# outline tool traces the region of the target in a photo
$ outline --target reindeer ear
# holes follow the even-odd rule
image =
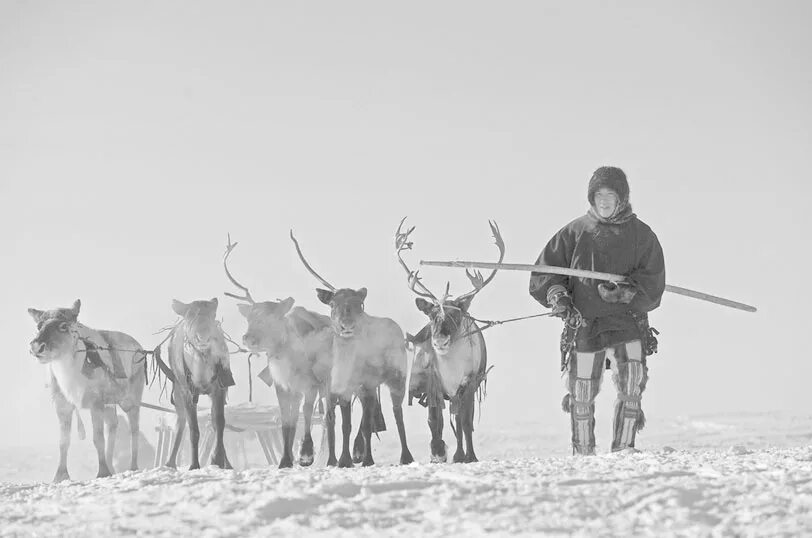
[[[426,315],[430,315],[431,309],[432,311],[433,304],[426,300],[419,297],[415,299],[415,303],[418,309]]]
[[[239,312],[246,318],[250,317],[249,316],[251,311],[252,305],[241,303],[237,305]]]
[[[31,308],[27,309],[27,310],[29,314],[34,320],[38,324],[40,320],[44,313],[44,311]]]
[[[358,290],[357,291],[357,292],[360,296],[362,301],[366,299],[367,295],[367,288],[363,287]]]
[[[295,301],[292,297],[288,297],[279,303],[277,307],[277,312],[280,316],[286,314],[292,307]]]
[[[210,304],[212,305],[213,310],[215,314],[219,304],[218,298],[215,297],[210,300]]]
[[[80,299],[77,299],[73,304],[72,309],[74,316],[78,316],[81,307],[81,303]]]
[[[184,316],[188,310],[190,305],[181,302],[173,299],[172,306],[173,311],[180,316]]]
[[[331,291],[319,288],[316,288],[317,294],[319,299],[323,304],[330,305],[334,297],[335,293]]]

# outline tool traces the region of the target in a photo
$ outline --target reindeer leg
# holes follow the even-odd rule
[[[115,449],[115,445],[118,426],[118,416],[114,405],[110,405],[104,407],[104,421],[107,427],[106,450],[106,460],[108,468],[112,474],[116,473],[113,463]]]
[[[126,412],[130,428],[130,435],[131,459],[130,470],[134,471],[138,469],[138,453],[140,433],[140,405],[134,405]]]
[[[452,415],[456,424],[455,434],[457,443],[457,447],[453,459],[453,463],[459,463],[464,461],[465,457],[465,453],[463,447],[463,440],[462,417],[461,409],[458,409],[456,415]]]
[[[212,459],[212,463],[223,469],[231,469],[232,467],[226,455],[224,444],[224,437],[225,419],[224,412],[226,389],[216,389],[211,393],[212,407],[212,421],[215,431],[216,437],[214,453]]]
[[[183,403],[186,407],[187,421],[190,432],[191,458],[191,464],[188,470],[200,469],[199,456],[199,441],[200,435],[197,412],[197,404],[191,392],[186,392]]]
[[[405,395],[405,378],[399,373],[385,382],[389,390],[395,419],[401,446],[401,452],[400,463],[405,465],[414,462],[413,456],[408,448],[403,417],[402,405]]]
[[[293,466],[290,448],[292,445],[291,438],[291,413],[292,395],[290,391],[282,387],[277,383],[275,383],[277,397],[281,414],[282,424],[282,456],[279,464],[279,468],[289,468]]]
[[[56,410],[60,425],[60,457],[58,467],[53,480],[55,483],[70,479],[67,468],[67,455],[70,444],[70,440],[73,414],[75,407],[69,403],[57,386],[55,379],[51,379],[52,394]]]
[[[298,424],[300,409],[302,401],[302,393],[291,391],[289,414],[290,420],[289,431],[288,448],[287,450],[292,462],[293,460],[293,447],[295,443],[296,435]]]
[[[364,431],[365,425],[364,421],[362,419],[353,443],[352,458],[353,463],[360,463],[363,461],[365,453],[365,440],[366,432]],[[362,402],[362,408],[364,408],[364,404]]]
[[[364,460],[366,449],[366,433],[365,428],[370,427],[370,437],[371,435],[371,421],[365,421],[364,416],[367,408],[364,401],[365,393],[363,387],[359,392],[358,396],[362,406],[362,419],[359,424],[357,432],[353,444],[352,459],[353,463],[362,463]]]
[[[173,388],[173,399],[177,417],[175,431],[175,437],[169,458],[165,466],[175,469],[177,466],[177,456],[184,433],[186,422],[186,408],[184,403],[187,397],[179,386],[175,385]]]
[[[428,406],[428,423],[432,438],[430,443],[431,455],[431,463],[445,463],[447,460],[446,444],[443,440],[443,409],[437,406]]]
[[[104,419],[105,409],[103,403],[97,402],[91,405],[91,414],[93,433],[93,442],[97,452],[98,458],[98,469],[97,478],[112,476],[107,464],[105,450],[104,427],[105,423]]]
[[[327,466],[337,466],[337,461],[335,452],[335,415],[336,397],[332,394],[328,394],[327,399],[327,406],[325,416],[325,423],[327,428],[328,448],[328,455]]]
[[[339,404],[342,415],[342,453],[338,463],[339,468],[348,468],[353,467],[352,457],[351,459],[349,444],[350,446],[351,424],[351,399],[340,399]]]
[[[371,440],[372,430],[372,416],[376,409],[376,397],[374,389],[366,388],[362,388],[360,394],[360,398],[362,406],[362,412],[361,425],[358,431],[363,433],[363,443],[362,462],[363,466],[370,466],[375,464],[372,456]]]
[[[465,463],[477,462],[478,460],[475,454],[473,446],[473,423],[475,407],[475,398],[476,390],[473,384],[468,386],[465,394],[461,403],[463,433],[464,433],[466,445]]]
[[[304,429],[303,438],[300,450],[299,466],[310,466],[314,460],[314,448],[311,433],[311,429],[312,417],[314,409],[315,400],[318,393],[318,389],[309,389],[305,395],[304,402]]]

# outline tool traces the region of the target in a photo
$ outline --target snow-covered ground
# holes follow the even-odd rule
[[[40,467],[50,476],[56,457],[29,451],[5,450],[0,478],[0,535],[75,536],[105,535],[301,536],[324,535],[353,536],[407,535],[411,536],[538,535],[628,536],[632,535],[791,536],[812,535],[812,417],[773,413],[699,416],[653,421],[640,437],[641,452],[610,454],[603,449],[597,457],[579,458],[568,455],[566,430],[529,421],[477,429],[479,459],[477,464],[428,464],[425,428],[410,433],[410,445],[419,463],[406,466],[394,465],[398,447],[386,431],[376,452],[375,468],[329,469],[320,465],[281,471],[260,465],[230,472],[211,467],[196,471],[160,469],[121,473],[109,479],[79,481],[57,484],[15,481],[14,466]],[[74,442],[73,451],[93,451],[88,442]]]

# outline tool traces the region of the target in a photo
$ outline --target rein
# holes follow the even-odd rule
[[[92,349],[88,349],[86,345],[84,350],[75,350],[74,355],[81,353],[86,353],[90,351],[112,351],[128,353],[138,353],[143,356],[134,362],[139,363],[144,361],[148,355],[152,355],[160,357],[160,353],[159,349],[172,335],[177,325],[172,327],[163,329],[159,333],[169,330],[169,334],[158,344],[154,350],[134,349],[124,349],[105,346],[96,346]],[[78,340],[82,340],[77,333]]]
[[[458,338],[465,338],[480,333],[489,328],[507,323],[540,317],[547,317],[555,315],[551,312],[525,316],[500,320],[481,320],[476,318],[465,312],[464,317],[469,319],[474,322],[482,325],[473,330],[465,333]],[[406,342],[409,350],[414,343],[414,336],[407,333]]]
[[[553,316],[554,315],[550,312],[548,313],[544,313],[500,320],[480,320],[466,313],[464,316],[476,323],[481,324],[476,330],[470,331],[462,335],[460,338],[464,338],[481,332],[492,327],[508,323],[532,318]]]

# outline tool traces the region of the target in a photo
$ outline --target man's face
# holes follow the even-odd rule
[[[594,205],[599,216],[606,219],[610,218],[614,215],[618,208],[619,202],[619,198],[616,192],[609,188],[604,187],[597,190],[594,196]]]

